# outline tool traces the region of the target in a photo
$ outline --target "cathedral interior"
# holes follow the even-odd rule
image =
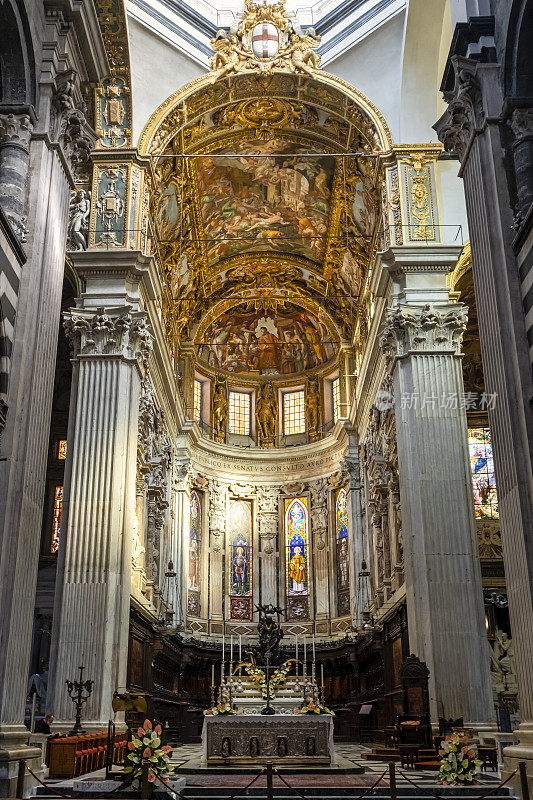
[[[66,686],[82,667],[92,685],[82,714],[89,731],[158,720],[174,743],[199,743],[206,710],[243,654],[256,646],[264,608],[278,614],[280,658],[311,664],[320,699],[333,711],[335,741],[386,743],[400,718],[425,718],[433,730],[452,719],[499,744],[502,778],[523,761],[533,790],[533,291],[533,79],[533,2],[526,0],[403,0],[298,3],[131,0],[2,0],[0,51],[0,796],[12,796],[22,757],[37,771],[42,760],[27,740],[29,720],[53,714],[52,732],[68,733],[76,710]]]

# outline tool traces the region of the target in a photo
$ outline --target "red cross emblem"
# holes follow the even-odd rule
[[[260,58],[270,58],[274,56],[278,49],[279,43],[279,36],[277,28],[271,23],[264,21],[254,27],[252,34],[252,48],[255,55]]]

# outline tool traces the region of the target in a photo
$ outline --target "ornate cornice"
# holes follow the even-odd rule
[[[76,358],[89,357],[109,358],[118,357],[145,366],[153,345],[153,338],[148,328],[145,312],[136,312],[120,307],[115,309],[77,310],[73,309],[65,313],[64,325],[65,331],[73,346]]]
[[[467,326],[468,317],[466,309],[461,303],[445,306],[432,306],[428,305],[421,307],[398,305],[387,312],[385,325],[380,337],[379,343],[388,361],[393,361],[413,353],[439,353],[448,352],[456,355],[460,355],[462,338]]]

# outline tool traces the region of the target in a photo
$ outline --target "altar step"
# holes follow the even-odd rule
[[[473,800],[478,797],[484,792],[478,787],[445,787],[428,783],[428,786],[420,789],[397,787],[397,797],[403,800],[417,800],[421,797],[428,797],[428,789],[440,797],[452,800]],[[264,787],[244,789],[242,794],[233,795],[233,787],[217,788],[213,787],[187,786],[181,792],[182,796],[195,800],[227,800],[229,789],[233,798],[254,798],[254,800],[267,800],[266,791]],[[297,790],[307,797],[319,800],[344,800],[348,797],[354,798],[363,791],[365,787],[306,787],[298,784]],[[294,800],[299,795],[285,787],[274,787],[272,793],[276,800]],[[387,787],[376,789],[365,796],[383,800],[388,800],[390,793]],[[496,793],[490,795],[490,800],[510,800],[514,797],[505,786]]]

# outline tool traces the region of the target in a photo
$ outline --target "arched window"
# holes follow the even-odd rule
[[[349,614],[350,608],[349,579],[349,552],[348,529],[347,494],[346,489],[342,488],[337,491],[335,506],[335,528],[336,550],[337,582],[337,612],[340,617]]]
[[[286,572],[286,586],[287,608],[286,614],[288,619],[309,619],[309,542],[308,497],[285,498]]]
[[[197,491],[193,490],[191,493],[190,504],[190,521],[189,540],[188,563],[188,573],[187,614],[194,616],[200,616],[201,609],[200,598],[200,561],[202,529],[202,510],[201,499]]]
[[[252,511],[251,500],[235,500],[230,504],[228,523],[228,582],[229,604],[229,616],[231,620],[240,621],[250,621],[252,617],[252,582],[253,578],[252,559],[253,544],[252,529]]]

